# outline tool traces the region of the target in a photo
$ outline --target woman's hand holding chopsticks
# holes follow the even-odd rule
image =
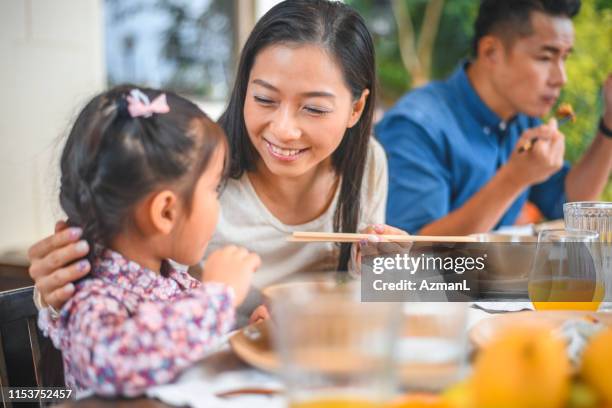
[[[399,253],[403,253],[408,252],[412,246],[413,242],[394,242],[382,240],[379,236],[388,235],[409,235],[403,230],[384,224],[375,224],[367,226],[361,233],[368,234],[368,238],[352,244],[351,249],[351,256],[348,267],[350,275],[354,277],[361,277],[361,261],[363,256],[375,256],[380,254]]]

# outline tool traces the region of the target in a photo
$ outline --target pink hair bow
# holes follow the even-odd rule
[[[158,114],[166,113],[170,111],[169,107],[167,103],[165,94],[161,94],[151,101],[149,100],[148,96],[138,89],[132,89],[126,98],[128,103],[128,112],[132,118],[141,117],[149,118],[155,113]]]

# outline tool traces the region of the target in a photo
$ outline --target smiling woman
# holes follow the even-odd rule
[[[260,157],[253,172],[248,175],[256,190],[263,191],[264,195],[274,194],[286,180],[301,180],[304,189],[308,187],[313,198],[307,202],[314,204],[304,206],[304,202],[295,196],[294,205],[301,207],[289,212],[280,210],[272,212],[287,224],[301,224],[317,217],[329,206],[330,194],[324,194],[334,190],[337,183],[337,175],[333,167],[331,157],[342,141],[346,130],[354,126],[362,114],[368,91],[364,90],[358,100],[354,101],[349,90],[344,84],[343,75],[339,68],[318,45],[305,45],[295,48],[280,45],[267,47],[259,54],[252,69],[244,107],[246,125],[250,140]],[[279,200],[269,200],[268,207],[272,206]]]
[[[246,124],[250,139],[265,165],[260,167],[258,173],[275,173],[281,176],[306,178],[319,165],[326,166],[332,171],[331,155],[338,148],[346,129],[354,126],[361,116],[369,90],[365,89],[355,102],[349,90],[344,84],[343,75],[340,69],[325,51],[316,45],[304,45],[297,48],[277,45],[264,49],[258,56],[252,69],[244,108]],[[294,166],[286,166],[287,162],[296,162]]]

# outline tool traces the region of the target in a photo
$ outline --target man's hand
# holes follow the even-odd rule
[[[551,119],[548,124],[542,125],[536,128],[526,130],[521,136],[514,151],[506,165],[512,180],[525,188],[531,185],[540,183],[545,181],[562,167],[565,149],[565,139],[563,134],[558,130],[556,119]],[[519,153],[520,147],[532,142],[531,149]]]

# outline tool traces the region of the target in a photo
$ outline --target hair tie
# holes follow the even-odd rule
[[[166,100],[166,95],[163,93],[159,95],[151,101],[145,93],[138,89],[132,89],[129,95],[126,96],[127,104],[127,110],[132,118],[141,117],[149,118],[154,114],[159,114],[168,113],[170,110]]]
[[[127,117],[131,117],[131,116],[128,110],[128,103],[125,97],[119,97],[115,105],[116,111],[118,116],[123,118]]]

